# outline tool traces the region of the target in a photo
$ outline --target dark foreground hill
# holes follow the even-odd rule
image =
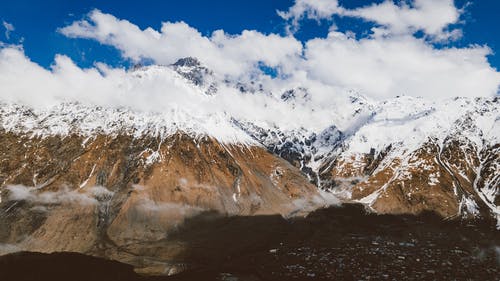
[[[367,215],[362,207],[355,205],[339,208],[328,208],[311,213],[308,217],[286,220],[279,216],[222,216],[216,213],[204,213],[188,220],[169,235],[168,244],[181,245],[184,250],[176,256],[176,263],[184,265],[185,271],[174,276],[142,276],[135,273],[132,266],[117,262],[74,253],[62,253],[44,254],[23,252],[0,257],[0,280],[184,280],[498,280],[500,275],[500,235],[492,222],[480,221],[466,224],[454,221],[444,221],[438,216],[427,212],[419,216]],[[164,251],[169,247],[159,247],[157,251]],[[156,245],[141,245],[152,248]]]

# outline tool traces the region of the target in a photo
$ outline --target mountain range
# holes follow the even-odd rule
[[[272,90],[260,81],[241,81],[218,76],[195,58],[187,57],[167,66],[138,66],[128,71],[135,83],[144,84],[167,75],[196,98],[186,97],[193,106],[189,108],[174,105],[156,110],[64,100],[41,107],[7,101],[0,104],[0,253],[24,250],[47,252],[71,251],[109,257],[132,264],[148,273],[164,272],[164,262],[172,260],[182,247],[170,244],[169,251],[156,252],[153,246],[168,238],[168,232],[181,224],[185,218],[212,211],[229,215],[257,215],[280,214],[285,217],[306,215],[314,209],[344,203],[361,203],[370,211],[383,214],[416,214],[431,210],[446,219],[490,220],[500,228],[500,118],[498,97],[432,100],[404,95],[385,100],[372,100],[355,91],[332,96],[328,102],[315,99],[314,90],[300,85]],[[196,111],[196,102],[214,106],[214,110]],[[220,101],[235,108],[221,111]],[[265,100],[255,109],[256,99]]]

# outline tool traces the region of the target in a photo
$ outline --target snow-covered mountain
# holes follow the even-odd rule
[[[192,96],[188,102],[216,107],[229,99],[229,108],[221,106],[213,110],[196,111],[196,107],[186,109],[176,103],[159,111],[138,110],[123,106],[111,107],[68,101],[41,108],[9,103],[0,105],[0,124],[4,133],[33,137],[66,136],[74,134],[84,136],[86,141],[98,135],[143,137],[148,136],[165,140],[180,132],[196,139],[210,137],[221,143],[245,147],[262,147],[297,167],[309,181],[321,189],[329,191],[344,200],[362,202],[380,212],[413,213],[428,209],[436,211],[447,217],[491,215],[500,221],[499,197],[499,98],[458,98],[440,101],[404,96],[382,101],[370,100],[357,93],[347,93],[325,107],[314,103],[309,88],[294,87],[276,92],[264,88],[260,81],[248,83],[217,76],[194,58],[184,58],[172,65],[139,67],[129,72],[141,84],[169,74],[174,77],[176,83],[191,87]],[[242,105],[260,97],[267,102],[254,115],[237,114]],[[233,96],[226,94],[232,88],[237,94]],[[147,161],[161,161],[161,157],[153,158]],[[237,110],[230,110],[233,101]],[[278,116],[286,110],[287,116]],[[2,185],[11,184],[4,179]]]
[[[185,58],[170,66],[138,67],[127,72],[129,82],[119,87],[128,90],[141,87],[157,93],[148,97],[152,99],[136,106],[117,104],[113,106],[85,101],[64,100],[39,106],[6,101],[0,103],[0,242],[10,248],[40,251],[76,251],[109,257],[140,266],[135,254],[126,255],[117,248],[157,241],[187,217],[209,210],[235,215],[278,214],[286,216],[303,214],[319,207],[340,202],[357,202],[378,213],[413,214],[428,210],[436,212],[445,218],[492,219],[500,229],[500,119],[498,98],[459,98],[437,101],[405,96],[382,101],[371,100],[354,91],[324,100],[315,95],[316,89],[293,85],[271,86],[264,80],[248,82],[218,76],[193,58]],[[157,85],[173,82],[178,92],[161,91]],[[173,258],[154,256],[145,266]],[[157,100],[158,106],[147,107]],[[154,272],[154,265],[145,270]]]
[[[352,131],[341,131],[333,125],[318,132],[303,129],[298,131],[281,131],[277,128],[262,129],[249,124],[242,127],[260,143],[276,154],[286,159],[298,167],[319,187],[330,191],[342,198],[364,203],[381,212],[412,213],[431,209],[447,217],[462,216],[467,217],[492,216],[498,220],[500,213],[499,203],[500,159],[498,138],[500,133],[499,120],[499,102],[497,98],[487,99],[465,99],[459,98],[438,103],[431,103],[417,98],[402,97],[373,104],[367,104],[353,112],[353,116],[364,113],[367,117]]]

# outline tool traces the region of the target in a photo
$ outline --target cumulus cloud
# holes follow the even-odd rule
[[[500,76],[498,72],[489,65],[486,57],[492,52],[488,47],[480,46],[473,46],[466,48],[449,48],[437,49],[423,40],[411,36],[380,38],[375,39],[367,38],[357,40],[338,32],[331,32],[326,39],[315,39],[307,42],[303,67],[311,78],[327,84],[353,89],[369,96],[381,98],[389,98],[398,95],[421,96],[427,98],[453,96],[483,96],[494,95],[498,88]]]
[[[304,48],[295,38],[265,35],[255,31],[244,31],[239,35],[228,35],[219,30],[213,33],[211,37],[204,37],[196,30],[184,23],[164,23],[160,32],[150,29],[140,30],[137,26],[96,10],[90,13],[89,19],[76,22],[62,29],[62,33],[72,37],[91,38],[120,49],[126,57],[136,60],[147,58],[159,63],[171,63],[180,57],[187,56],[199,57],[218,73],[228,75],[249,75],[259,61],[279,68],[287,83],[298,85],[310,82],[305,80],[312,80],[345,90],[355,90],[372,97],[383,98],[404,95],[431,97],[460,96],[483,96],[494,95],[498,89],[499,75],[488,63],[487,57],[492,51],[486,46],[472,46],[460,49],[454,48],[438,49],[424,40],[404,33],[408,30],[423,30],[433,36],[442,36],[446,26],[459,20],[459,12],[450,1],[437,1],[417,0],[412,7],[405,4],[396,5],[391,1],[351,10],[342,9],[336,1],[318,1],[299,0],[286,12],[281,13],[283,18],[296,20],[304,16],[311,18],[324,18],[336,13],[357,16],[376,21],[399,34],[398,36],[385,36],[357,39],[340,32],[333,31],[325,38],[318,38],[306,42]],[[384,15],[378,18],[378,11]]]
[[[461,29],[447,30],[450,25],[458,23],[462,10],[456,7],[453,0],[426,0],[398,1],[398,5],[392,0],[386,0],[382,2],[352,9],[347,9],[341,6],[337,0],[296,0],[293,6],[286,11],[278,11],[278,14],[284,19],[290,21],[295,30],[298,28],[300,20],[305,18],[319,20],[326,19],[330,19],[335,15],[346,17],[354,17],[375,23],[381,28],[374,28],[374,34],[379,35],[387,35],[410,34],[420,31],[435,40],[455,39],[461,36]]]
[[[160,64],[171,64],[180,58],[190,56],[198,58],[216,72],[238,76],[252,71],[260,62],[272,67],[276,67],[283,61],[299,55],[302,47],[300,42],[291,36],[285,37],[274,34],[266,35],[256,31],[246,30],[238,35],[230,35],[221,30],[214,31],[210,37],[203,36],[200,32],[184,22],[163,22],[159,32],[150,27],[143,30],[128,21],[118,19],[112,15],[103,13],[98,10],[93,10],[86,19],[76,22],[59,30],[63,34],[69,37],[94,39],[101,43],[113,46],[122,52],[123,56],[137,62],[146,59],[151,59]]]
[[[2,24],[5,30],[5,32],[4,34],[7,40],[11,39],[10,38],[10,36],[11,32],[15,30],[15,29],[14,25],[5,21],[2,21]]]

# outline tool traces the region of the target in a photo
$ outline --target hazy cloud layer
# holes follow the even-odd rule
[[[183,217],[188,216],[192,216],[207,210],[202,208],[185,204],[180,203],[168,202],[157,202],[150,199],[144,199],[140,200],[137,206],[139,210],[144,211],[149,213],[153,213],[177,215]]]
[[[11,253],[17,252],[23,250],[18,245],[12,244],[0,243],[0,255],[5,255]]]
[[[83,190],[71,190],[67,188],[63,188],[57,191],[42,191],[34,187],[29,187],[21,185],[11,185],[6,187],[9,193],[8,194],[7,200],[12,201],[17,201],[24,200],[32,203],[45,205],[50,204],[58,204],[73,203],[85,205],[91,205],[96,204],[103,199],[108,199],[114,194],[104,187],[99,186],[87,188]]]

